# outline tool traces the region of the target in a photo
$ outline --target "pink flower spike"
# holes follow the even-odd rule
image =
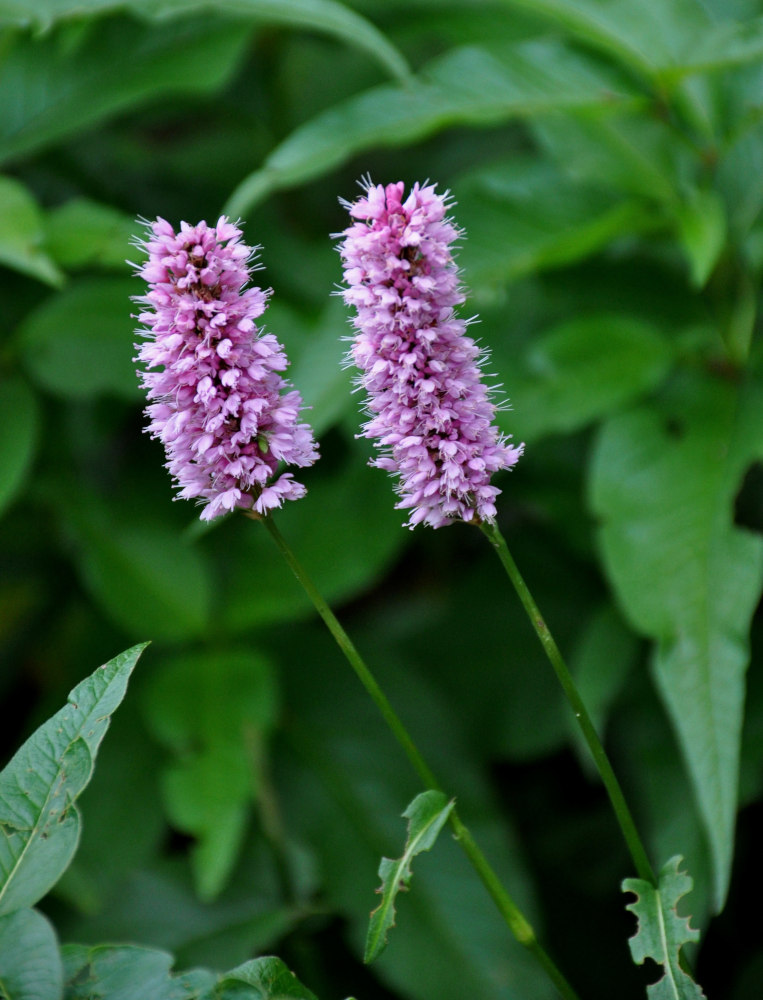
[[[169,470],[179,489],[178,498],[197,498],[205,503],[200,517],[207,521],[237,508],[255,509],[262,514],[306,493],[289,472],[279,473],[279,463],[302,467],[312,465],[319,456],[309,424],[299,421],[302,398],[280,374],[289,364],[282,347],[273,335],[261,333],[254,321],[264,312],[270,292],[248,287],[255,250],[242,242],[242,231],[222,216],[215,226],[181,224],[179,233],[163,218],[148,224],[146,238],[135,242],[148,256],[136,273],[148,283],[148,294],[134,297],[141,309],[137,360],[144,367],[137,373],[147,393],[148,432],[164,444]]]
[[[499,489],[489,484],[492,473],[515,466],[525,445],[512,446],[493,423],[497,406],[493,399],[495,389],[484,384],[480,372],[488,357],[466,333],[467,322],[454,312],[465,300],[451,246],[461,234],[446,216],[451,203],[432,186],[415,184],[406,199],[403,182],[377,187],[367,182],[364,195],[347,207],[354,222],[341,234],[344,238],[339,248],[344,267],[343,300],[357,311],[352,321],[356,332],[347,360],[359,369],[357,384],[366,392],[365,407],[369,418],[361,429],[381,453],[370,464],[398,476],[399,509],[411,510],[408,526],[424,523],[436,528],[456,520],[494,521]]]

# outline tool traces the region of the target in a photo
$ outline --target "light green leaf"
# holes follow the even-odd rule
[[[681,856],[675,856],[661,868],[657,888],[644,880],[633,878],[625,879],[622,884],[623,891],[635,893],[637,901],[626,906],[638,919],[638,932],[628,940],[634,963],[641,965],[648,957],[664,967],[664,975],[659,981],[646,987],[649,1000],[704,1000],[705,996],[701,989],[679,965],[679,953],[682,945],[699,940],[699,931],[689,927],[689,919],[677,916],[678,901],[692,889],[692,879],[680,870]]]
[[[268,956],[251,960],[226,973],[221,977],[214,994],[215,1000],[224,1000],[228,997],[240,997],[253,1000],[316,1000],[315,995],[297,979],[280,958]],[[239,984],[245,984],[252,987],[251,991],[242,991]],[[232,986],[232,992],[227,993]]]
[[[715,267],[726,241],[726,212],[722,201],[714,190],[697,191],[691,199],[681,202],[677,209],[677,216],[679,235],[689,262],[691,281],[696,288],[703,288]]]
[[[173,958],[170,954],[154,949],[132,945],[105,945],[91,946],[67,945],[62,948],[65,972],[65,1000],[93,1000],[94,996],[113,1000],[193,1000],[209,1000],[216,978],[213,973],[202,970],[195,970],[182,974],[172,975]]]
[[[225,210],[232,217],[243,215],[272,191],[302,183],[348,160],[354,154],[368,147],[404,145],[456,124],[491,126],[516,118],[545,114],[555,109],[595,108],[613,110],[623,105],[623,86],[553,42],[532,42],[512,48],[502,62],[479,47],[458,48],[433,61],[405,86],[385,85],[366,91],[341,103],[296,129],[269,155],[262,168],[246,178],[231,196]]]
[[[656,327],[626,315],[598,314],[562,323],[539,338],[530,348],[509,385],[512,409],[503,421],[518,440],[532,440],[552,432],[571,432],[622,407],[657,386],[669,370],[673,354],[671,344]]]
[[[76,22],[39,38],[20,33],[7,39],[0,71],[0,91],[15,97],[0,104],[0,161],[26,154],[80,132],[127,108],[135,108],[168,93],[200,94],[217,89],[232,75],[249,40],[240,22],[220,21],[206,17],[155,26],[124,19],[111,18],[89,24],[86,32]]]
[[[37,911],[25,908],[0,917],[0,995],[6,1000],[61,1000],[63,989],[63,970],[55,932],[46,917]]]
[[[37,400],[25,381],[16,377],[0,378],[0,514],[6,509],[16,496],[33,461],[38,441],[39,419]]]
[[[395,904],[398,893],[408,889],[412,875],[411,863],[414,857],[425,851],[429,851],[434,844],[454,805],[454,800],[449,801],[443,792],[429,790],[418,795],[404,811],[403,816],[409,820],[407,837],[403,855],[397,860],[382,858],[378,873],[382,881],[382,887],[376,891],[382,894],[381,904],[371,913],[363,961],[370,963],[386,948],[388,932],[395,923]]]
[[[4,22],[47,29],[57,20],[81,16],[86,11],[96,15],[128,9],[138,15],[161,20],[197,14],[223,13],[258,22],[327,33],[368,52],[393,76],[404,79],[410,71],[403,56],[373,24],[342,3],[331,0],[83,0],[0,0],[0,23]]]
[[[170,660],[152,679],[145,705],[149,727],[176,755],[163,774],[163,792],[168,815],[174,826],[198,838],[192,854],[194,877],[200,898],[213,899],[225,885],[240,850],[250,812],[250,804],[257,796],[263,780],[259,768],[276,714],[277,701],[273,668],[266,658],[252,650],[226,650],[186,655]]]
[[[641,408],[613,418],[603,428],[593,456],[591,495],[593,509],[601,523],[599,540],[607,572],[631,625],[657,642],[653,666],[656,684],[677,733],[686,761],[713,858],[715,907],[720,910],[726,895],[732,856],[746,668],[749,657],[748,630],[763,584],[763,539],[733,526],[733,501],[747,467],[763,453],[763,394],[749,388],[740,392],[729,382],[687,376],[657,410]]]
[[[49,213],[45,222],[47,246],[52,257],[62,266],[68,269],[95,267],[110,270],[125,271],[136,227],[135,219],[114,208],[86,198],[73,198]]]
[[[3,224],[0,228],[0,264],[56,287],[63,283],[64,277],[44,248],[44,234],[43,215],[32,195],[22,183],[13,178],[0,176],[0,216]]]
[[[30,375],[43,388],[62,397],[81,399],[112,393],[128,400],[140,399],[141,392],[133,363],[135,322],[131,317],[130,296],[140,292],[138,283],[126,278],[105,277],[82,281],[49,298],[29,314],[19,329],[19,348]]]
[[[134,647],[109,661],[71,691],[67,705],[38,729],[21,747],[0,774],[0,915],[34,904],[47,892],[65,870],[76,848],[79,832],[79,814],[74,802],[90,780],[97,750],[109,725],[110,717],[124,697],[129,676],[146,644]]]
[[[654,220],[637,200],[624,201],[602,192],[601,187],[577,183],[547,158],[515,155],[461,176],[452,187],[458,202],[458,221],[468,235],[459,256],[471,289],[494,285],[537,271],[570,263],[592,254],[620,235],[641,231],[654,225]]]

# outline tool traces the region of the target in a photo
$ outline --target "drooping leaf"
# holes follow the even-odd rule
[[[638,932],[628,940],[634,962],[640,965],[648,957],[664,967],[664,974],[660,980],[646,988],[649,1000],[704,1000],[705,994],[679,964],[680,949],[684,944],[699,940],[699,931],[689,927],[689,918],[677,916],[678,901],[692,889],[692,879],[680,869],[682,858],[676,855],[661,868],[657,888],[644,880],[633,878],[625,879],[622,884],[623,891],[635,893],[636,901],[625,906],[638,918]]]
[[[139,997],[154,1000],[208,1000],[217,976],[202,969],[174,975],[171,971],[174,961],[170,954],[155,949],[133,945],[106,945],[91,946],[65,945],[62,949],[65,972],[65,1000],[92,1000],[97,996],[114,1000],[135,1000]]]
[[[0,917],[0,995],[6,1000],[61,1000],[63,988],[63,969],[55,931],[45,916],[33,909],[24,908]]]
[[[722,201],[714,191],[708,190],[695,193],[694,197],[681,203],[678,210],[678,225],[680,238],[688,259],[691,279],[695,287],[700,288],[704,287],[718,260],[726,241],[726,215]]]
[[[726,895],[732,855],[745,675],[749,654],[748,627],[763,584],[763,539],[733,526],[733,501],[746,468],[763,453],[763,396],[751,388],[740,391],[726,382],[687,377],[658,410],[641,408],[611,419],[600,434],[593,460],[591,496],[594,511],[601,520],[599,537],[606,570],[629,620],[637,630],[657,641],[653,665],[655,680],[682,746],[713,856],[715,881],[715,907],[721,908]]]
[[[477,47],[458,48],[431,62],[420,75],[403,85],[382,85],[348,99],[296,129],[267,158],[262,168],[245,179],[228,200],[226,211],[232,217],[243,215],[272,191],[302,183],[342,163],[365,147],[405,145],[449,126],[461,124],[487,126],[557,110],[590,107],[613,110],[624,102],[622,87],[564,49],[549,42],[534,42],[514,48],[502,61]]]
[[[110,394],[133,401],[141,395],[132,359],[135,321],[131,318],[130,297],[139,291],[136,283],[126,278],[104,277],[80,281],[45,301],[28,315],[19,330],[19,348],[25,364],[33,380],[43,388],[65,398],[81,399]]]
[[[254,1000],[316,1000],[315,995],[297,979],[281,959],[271,956],[266,956],[250,960],[221,976],[214,993],[214,1000],[233,1000],[238,997]],[[241,983],[250,986],[251,990],[241,991]]]
[[[124,696],[129,677],[146,643],[126,651],[105,664],[71,691],[67,705],[38,729],[21,747],[0,774],[0,915],[34,904],[47,892],[65,870],[77,846],[80,818],[75,801],[90,780],[99,745],[108,728],[111,716]]]
[[[0,264],[33,277],[55,287],[63,283],[64,277],[44,248],[44,234],[43,215],[32,195],[22,183],[14,178],[0,176],[0,216],[2,223],[0,230]]]
[[[399,892],[407,890],[413,874],[411,864],[414,857],[432,848],[454,805],[454,800],[449,801],[443,793],[429,789],[417,796],[404,811],[403,816],[409,820],[407,838],[402,856],[395,860],[383,858],[378,871],[383,886],[377,890],[382,896],[381,904],[371,913],[364,956],[364,962],[372,962],[386,948],[388,932],[395,923],[395,903]]]
[[[32,463],[37,446],[39,418],[36,398],[24,380],[18,377],[0,378],[0,514],[4,511],[16,496]]]

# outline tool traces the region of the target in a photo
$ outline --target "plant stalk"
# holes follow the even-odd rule
[[[270,516],[264,517],[248,512],[243,512],[251,518],[262,521],[297,579],[305,591],[339,647],[377,707],[417,773],[427,788],[443,792],[443,788],[416,746],[413,740],[363,659],[315,585],[286,542]],[[578,996],[538,941],[533,929],[505,888],[454,808],[450,813],[449,820],[456,840],[462,848],[516,940],[533,954],[564,1000],[579,1000]]]
[[[514,587],[558,679],[592,756],[608,795],[627,846],[639,877],[656,886],[657,880],[617,778],[570,672],[563,659],[557,645],[511,555],[506,542],[497,525],[481,521],[480,527],[495,550]]]

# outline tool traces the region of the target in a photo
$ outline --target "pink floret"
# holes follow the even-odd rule
[[[309,467],[319,456],[309,424],[299,421],[302,398],[280,374],[289,364],[282,347],[272,334],[262,334],[254,321],[265,311],[269,292],[248,285],[254,251],[242,242],[242,232],[222,216],[216,226],[182,224],[178,233],[161,217],[149,225],[146,238],[138,243],[148,257],[137,273],[150,285],[147,294],[139,297],[142,342],[137,346],[140,382],[147,391],[148,433],[164,443],[170,473],[177,482],[180,498],[204,500],[201,518],[207,521],[237,508],[255,508],[261,515],[306,491],[289,473],[279,473],[279,464]]]

